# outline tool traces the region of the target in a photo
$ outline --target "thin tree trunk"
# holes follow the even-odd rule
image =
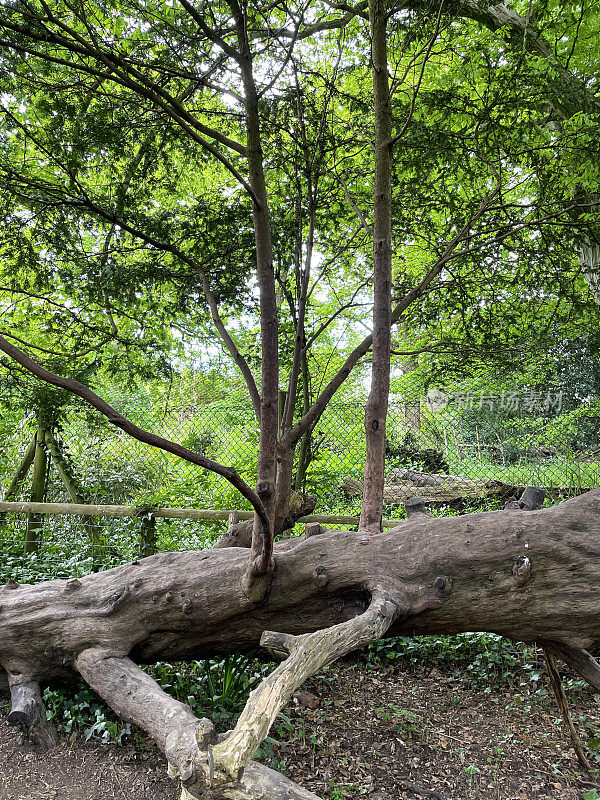
[[[30,502],[42,502],[45,496],[46,486],[47,467],[48,461],[45,442],[45,429],[40,421],[36,434],[36,444],[33,467],[32,488]],[[31,553],[38,550],[43,526],[43,515],[29,514],[27,522],[25,544],[25,553]]]
[[[260,435],[257,476],[257,490],[270,518],[269,528],[256,516],[246,584],[246,591],[258,602],[267,592],[273,568],[272,548],[274,531],[273,524],[277,465],[279,368],[277,299],[273,259],[270,213],[264,172],[258,99],[253,72],[252,57],[244,13],[236,0],[228,0],[236,22],[238,43],[241,56],[240,64],[244,93],[247,138],[246,151],[250,185],[254,194],[253,214],[256,250],[257,280],[259,289],[262,363],[261,378]]]
[[[580,765],[586,772],[590,771],[591,767],[580,738],[572,721],[568,706],[568,701],[554,657],[548,650],[544,649],[544,655],[546,662],[548,675],[557,703],[560,712],[571,740],[576,755]]]
[[[366,454],[364,478],[364,492],[359,529],[373,533],[378,532],[381,526],[383,499],[386,421],[390,379],[391,318],[391,112],[388,73],[385,0],[369,0],[369,14],[372,42],[372,66],[375,130],[374,220],[373,245],[374,271],[373,351],[371,386],[365,414]]]
[[[311,425],[305,432],[300,441],[297,469],[295,479],[295,489],[299,491],[304,487],[306,474],[307,469],[309,465],[311,456],[310,451],[311,439],[313,429]],[[308,413],[310,406],[310,392],[308,362],[305,349],[303,349],[302,356],[302,412],[303,416]]]

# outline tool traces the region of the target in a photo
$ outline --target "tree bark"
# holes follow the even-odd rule
[[[372,44],[371,50],[375,132],[374,146],[375,154],[373,247],[374,271],[373,345],[371,388],[365,412],[366,454],[364,477],[364,492],[359,529],[372,533],[381,531],[385,457],[385,436],[390,378],[392,265],[391,230],[391,130],[392,120],[388,74],[387,41],[386,33],[387,17],[385,0],[369,0],[369,14]]]
[[[273,579],[268,597],[261,603],[252,602],[243,588],[248,551],[232,548],[195,552],[160,554],[84,578],[21,586],[13,580],[0,588],[0,664],[7,672],[11,686],[40,683],[78,671],[118,711],[153,734],[192,797],[242,798],[247,789],[259,797],[301,798],[314,797],[294,784],[273,786],[274,778],[255,765],[245,766],[264,733],[261,693],[253,697],[234,739],[216,743],[209,724],[196,720],[188,708],[168,697],[136,663],[204,657],[256,647],[260,642],[280,651],[304,653],[298,663],[310,670],[348,650],[344,648],[388,634],[444,633],[483,630],[538,643],[563,658],[596,688],[600,685],[600,667],[588,652],[600,639],[596,591],[600,568],[600,488],[549,509],[517,512],[499,511],[443,519],[417,514],[383,535],[331,531],[276,545]],[[300,674],[290,662],[275,678],[278,698],[284,699]],[[268,790],[272,795],[255,793],[261,780]]]
[[[275,526],[275,537],[293,527],[298,519],[310,515],[317,503],[317,496],[291,491],[288,492],[285,506],[278,504],[276,509]],[[226,533],[215,543],[214,548],[239,547],[251,547],[253,524],[253,519],[240,521],[236,519],[230,524]]]
[[[37,682],[25,682],[23,683],[15,683],[10,686],[11,705],[12,707],[7,719],[10,725],[19,727],[27,737],[44,749],[48,749],[57,745],[59,740],[55,730],[46,718],[45,708],[41,698],[40,687]]]
[[[354,646],[385,634],[487,630],[531,641],[542,640],[547,650],[565,655],[585,678],[597,686],[600,668],[587,651],[600,637],[595,587],[600,567],[600,489],[544,511],[494,512],[438,520],[419,514],[385,534],[372,536],[333,531],[276,546],[273,580],[267,600],[257,606],[241,588],[248,559],[243,551],[228,549],[191,553],[165,553],[81,579],[20,587],[13,581],[0,589],[0,663],[7,670],[11,685],[34,685],[75,669],[122,715],[145,728],[163,748],[174,775],[183,781],[188,797],[225,798],[261,797],[314,800],[313,794],[249,761],[267,730],[265,698],[272,718],[300,679]],[[134,662],[200,657],[254,646],[260,641],[272,649],[291,652],[294,660],[278,669],[251,698],[234,734],[219,743],[209,721],[197,720],[187,707],[166,695]]]
[[[269,204],[264,171],[258,97],[253,72],[253,61],[244,12],[236,0],[228,0],[235,20],[240,57],[239,61],[244,92],[247,143],[246,147],[249,181],[254,197],[252,207],[256,249],[257,280],[259,292],[262,363],[261,370],[260,436],[257,475],[257,490],[270,518],[269,526],[257,517],[255,518],[245,590],[254,598],[262,599],[267,592],[273,568],[272,550],[274,533],[273,519],[277,465],[279,369],[278,318]]]

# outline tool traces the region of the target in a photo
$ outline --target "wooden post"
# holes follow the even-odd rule
[[[453,432],[455,444],[456,451],[459,462],[462,461],[462,456],[457,436],[456,431],[457,430],[453,430]]]
[[[43,502],[46,488],[46,471],[48,462],[45,441],[45,432],[41,421],[35,436],[36,442],[34,459],[31,498],[31,502]],[[43,526],[43,515],[31,513],[28,517],[25,541],[25,553],[36,552],[39,548],[41,533]]]
[[[3,500],[8,502],[14,496],[25,479],[33,462],[35,453],[36,443],[36,437],[34,435],[22,460],[8,487]],[[4,525],[5,513],[0,513],[0,526]]]
[[[156,520],[153,514],[149,513],[142,518],[140,533],[140,554],[142,558],[145,557],[150,556],[156,553]]]
[[[72,473],[60,450],[59,446],[51,431],[45,431],[45,441],[58,472],[68,492],[72,502],[78,504],[85,504],[86,502],[81,489],[75,477]],[[92,548],[98,547],[100,540],[100,530],[98,525],[92,517],[89,522],[84,520],[84,524],[89,530],[92,544]]]
[[[10,500],[12,496],[14,496],[26,477],[34,459],[36,443],[36,437],[34,435],[24,456],[5,493],[3,500],[6,501]]]

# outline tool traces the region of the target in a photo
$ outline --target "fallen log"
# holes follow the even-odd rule
[[[383,492],[384,502],[390,504],[402,504],[412,498],[422,498],[424,502],[449,502],[461,499],[483,499],[494,496],[504,497],[514,494],[520,494],[526,487],[521,484],[509,484],[498,480],[482,479],[473,479],[462,476],[425,473],[405,469],[392,471],[387,477]],[[342,490],[350,497],[361,497],[363,493],[363,482],[347,476],[342,483]]]
[[[181,780],[188,797],[227,800],[247,798],[315,800],[315,795],[251,761],[274,716],[306,676],[351,649],[385,635],[489,631],[526,641],[540,641],[596,687],[600,686],[600,667],[588,651],[600,640],[597,587],[600,576],[600,493],[598,489],[546,510],[489,512],[437,519],[418,512],[390,531],[371,536],[334,530],[276,545],[274,578],[268,597],[261,603],[252,602],[241,587],[248,553],[239,548],[160,554],[82,578],[19,586],[14,580],[0,588],[0,665],[7,671],[11,686],[30,684],[30,695],[40,696],[35,685],[78,672],[122,716],[148,731],[165,753],[172,775]],[[233,732],[220,740],[209,721],[196,719],[189,708],[167,695],[137,664],[206,657],[255,647],[261,642],[287,659],[252,695]]]

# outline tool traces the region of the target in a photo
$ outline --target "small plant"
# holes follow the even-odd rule
[[[234,654],[223,658],[191,663],[171,664],[160,662],[147,669],[163,689],[182,702],[187,703],[195,714],[201,716],[208,710],[214,720],[228,720],[242,710],[250,691],[258,685],[265,674],[271,669],[271,665],[262,663],[251,654]],[[131,732],[130,725],[119,719],[92,690],[81,681],[73,687],[65,689],[45,689],[44,696],[48,718],[53,720],[60,731],[74,735],[83,734],[86,739],[94,738],[106,743],[122,744],[122,739]],[[281,734],[292,729],[291,720],[281,713],[277,719],[277,730]],[[274,760],[271,766],[282,771],[286,768],[284,763],[276,763],[272,750],[262,754]],[[266,740],[268,748],[275,740]]]
[[[152,675],[162,688],[168,691],[179,700],[188,704],[193,712],[201,716],[208,711],[214,720],[230,718],[241,711],[249,694],[260,682],[266,673],[270,671],[271,665],[260,662],[253,654],[233,654],[222,658],[173,665],[166,662],[159,662],[149,669]]]
[[[95,693],[84,684],[80,682],[74,694],[62,689],[54,690],[46,689],[44,693],[44,700],[47,710],[47,717],[53,720],[58,729],[73,735],[84,733],[85,739],[96,738],[106,744],[116,744],[121,745],[123,737],[131,733],[131,728],[129,724],[122,721],[99,699]]]

